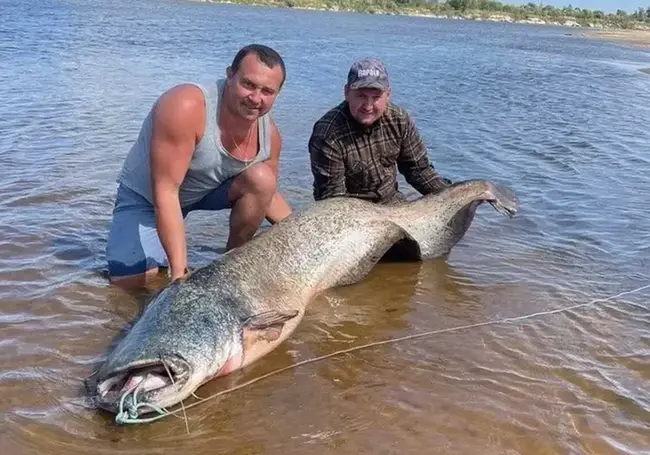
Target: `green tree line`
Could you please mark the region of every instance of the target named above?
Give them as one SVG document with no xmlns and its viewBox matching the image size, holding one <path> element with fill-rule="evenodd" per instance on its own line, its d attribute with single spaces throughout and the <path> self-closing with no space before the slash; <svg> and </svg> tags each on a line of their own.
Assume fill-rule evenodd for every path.
<svg viewBox="0 0 650 455">
<path fill-rule="evenodd" d="M 650 27 L 650 7 L 639 7 L 636 11 L 629 13 L 620 9 L 615 13 L 606 13 L 601 10 L 593 10 L 574 7 L 569 4 L 563 7 L 556 7 L 539 3 L 530 2 L 523 5 L 513 5 L 494 0 L 328 0 L 229 0 L 239 3 L 262 4 L 289 7 L 305 7 L 309 8 L 379 13 L 405 14 L 414 13 L 448 16 L 459 16 L 469 18 L 487 18 L 491 16 L 507 15 L 514 20 L 527 20 L 536 18 L 548 22 L 560 22 L 573 21 L 582 26 L 606 26 L 620 28 L 639 28 Z M 221 0 L 208 0 L 217 2 Z"/>
<path fill-rule="evenodd" d="M 493 0 L 449 0 L 442 5 L 447 5 L 455 10 L 464 12 L 473 10 L 484 11 L 500 12 L 518 15 L 520 17 L 535 17 L 553 19 L 568 17 L 573 17 L 578 20 L 587 21 L 606 21 L 612 23 L 645 23 L 650 24 L 650 5 L 646 8 L 640 7 L 634 12 L 630 14 L 620 9 L 615 13 L 606 14 L 601 10 L 595 10 L 576 8 L 572 7 L 570 4 L 564 7 L 556 7 L 539 3 L 530 2 L 521 6 L 506 4 Z M 397 0 L 403 4 L 418 3 L 419 0 L 412 2 L 409 0 Z M 431 2 L 435 5 L 439 2 Z"/>
</svg>

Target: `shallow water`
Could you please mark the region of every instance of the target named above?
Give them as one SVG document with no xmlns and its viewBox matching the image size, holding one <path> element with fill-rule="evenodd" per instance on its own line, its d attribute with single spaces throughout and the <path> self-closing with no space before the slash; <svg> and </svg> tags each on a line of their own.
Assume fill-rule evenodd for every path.
<svg viewBox="0 0 650 455">
<path fill-rule="evenodd" d="M 650 67 L 650 52 L 569 35 L 560 28 L 169 2 L 0 1 L 0 301 L 0 439 L 3 454 L 52 453 L 169 453 L 180 448 L 195 453 L 294 453 L 631 454 L 650 453 L 650 288 L 594 303 L 650 284 L 650 237 L 648 203 L 650 177 L 650 78 L 638 69 Z M 184 422 L 171 416 L 151 425 L 119 427 L 83 399 L 83 384 L 115 336 L 139 314 L 149 293 L 130 293 L 107 285 L 104 247 L 115 190 L 114 179 L 150 105 L 164 89 L 187 80 L 207 82 L 222 75 L 238 48 L 252 41 L 268 43 L 283 53 L 289 78 L 273 112 L 284 136 L 280 185 L 295 207 L 309 203 L 312 189 L 305 146 L 314 121 L 339 100 L 348 66 L 354 58 L 371 54 L 385 59 L 392 76 L 394 100 L 408 108 L 418 123 L 437 169 L 454 180 L 485 177 L 511 186 L 521 200 L 521 212 L 512 221 L 482 206 L 470 232 L 447 259 L 413 264 L 380 264 L 362 284 L 331 291 L 315 300 L 299 330 L 277 350 L 246 371 L 203 386 L 196 394 L 204 397 L 285 365 L 361 344 L 418 333 L 464 327 L 413 340 L 361 350 L 297 368 L 187 410 L 189 437 Z M 199 214 L 188 217 L 190 260 L 197 267 L 217 258 L 226 241 L 226 214 Z M 539 314 L 579 304 L 569 311 Z M 535 313 L 530 319 L 503 320 Z"/>
</svg>

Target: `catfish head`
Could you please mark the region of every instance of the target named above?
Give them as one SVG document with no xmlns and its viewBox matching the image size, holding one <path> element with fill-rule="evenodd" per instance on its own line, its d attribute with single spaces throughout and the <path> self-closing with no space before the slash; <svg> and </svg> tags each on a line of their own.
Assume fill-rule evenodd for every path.
<svg viewBox="0 0 650 455">
<path fill-rule="evenodd" d="M 191 395 L 199 386 L 216 377 L 224 376 L 253 362 L 272 350 L 286 338 L 301 319 L 297 310 L 283 311 L 271 310 L 242 317 L 237 315 L 229 305 L 202 305 L 199 310 L 188 312 L 169 311 L 150 309 L 112 353 L 98 372 L 96 395 L 98 406 L 113 413 L 128 412 L 129 417 L 135 419 L 141 415 L 162 410 L 177 404 Z"/>
</svg>

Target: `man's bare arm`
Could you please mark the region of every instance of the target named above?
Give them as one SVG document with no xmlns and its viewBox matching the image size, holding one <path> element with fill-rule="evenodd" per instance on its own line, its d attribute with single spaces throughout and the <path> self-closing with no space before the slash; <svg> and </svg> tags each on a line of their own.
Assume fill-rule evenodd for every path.
<svg viewBox="0 0 650 455">
<path fill-rule="evenodd" d="M 154 111 L 151 144 L 151 172 L 153 196 L 158 234 L 170 264 L 172 280 L 182 277 L 187 266 L 187 251 L 184 225 L 179 198 L 179 189 L 187 171 L 198 137 L 203 135 L 205 110 L 203 96 L 199 89 L 193 86 L 184 85 L 173 88 L 161 96 Z"/>
</svg>

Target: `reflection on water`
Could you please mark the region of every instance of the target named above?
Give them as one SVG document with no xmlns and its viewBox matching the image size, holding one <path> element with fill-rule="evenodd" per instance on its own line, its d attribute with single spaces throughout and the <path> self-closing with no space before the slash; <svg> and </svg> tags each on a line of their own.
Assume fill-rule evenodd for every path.
<svg viewBox="0 0 650 455">
<path fill-rule="evenodd" d="M 564 37 L 564 30 L 541 27 L 244 7 L 171 1 L 138 3 L 61 0 L 45 4 L 4 0 L 0 17 L 0 167 L 0 385 L 3 453 L 169 453 L 178 449 L 195 453 L 425 453 L 482 454 L 650 453 L 650 340 L 649 289 L 566 311 L 510 322 L 502 320 L 591 302 L 650 284 L 650 232 L 648 222 L 650 79 L 637 69 L 650 66 L 650 53 L 600 41 Z M 109 345 L 136 319 L 157 287 L 136 293 L 109 286 L 105 277 L 105 241 L 115 190 L 114 179 L 148 109 L 162 90 L 185 80 L 208 81 L 222 74 L 236 50 L 251 39 L 275 46 L 287 60 L 288 80 L 273 112 L 283 134 L 281 189 L 296 208 L 311 201 L 311 183 L 305 146 L 314 120 L 340 99 L 347 66 L 357 56 L 378 55 L 386 61 L 393 79 L 393 99 L 411 110 L 438 170 L 455 180 L 487 177 L 515 189 L 522 211 L 512 221 L 499 215 L 488 205 L 482 205 L 468 234 L 447 259 L 415 263 L 380 263 L 363 283 L 331 291 L 316 298 L 295 335 L 248 370 L 203 385 L 196 394 L 203 398 L 287 365 L 360 345 L 431 331 L 430 336 L 370 347 L 303 365 L 187 409 L 187 424 L 172 415 L 151 425 L 119 427 L 83 397 L 84 381 L 102 360 Z M 197 267 L 218 258 L 226 241 L 227 214 L 192 213 L 188 219 L 190 262 Z"/>
</svg>

